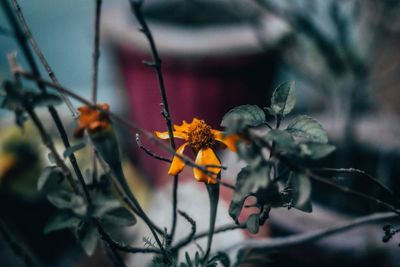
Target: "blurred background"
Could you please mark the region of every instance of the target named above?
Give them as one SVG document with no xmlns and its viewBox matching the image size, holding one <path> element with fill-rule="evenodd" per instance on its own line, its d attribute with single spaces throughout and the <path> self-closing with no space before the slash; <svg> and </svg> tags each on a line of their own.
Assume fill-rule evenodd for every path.
<svg viewBox="0 0 400 267">
<path fill-rule="evenodd" d="M 397 193 L 400 189 L 400 128 L 399 124 L 400 108 L 399 72 L 400 68 L 400 1 L 396 0 L 158 0 L 146 0 L 144 9 L 160 53 L 172 117 L 175 123 L 195 117 L 204 119 L 216 129 L 226 111 L 240 104 L 256 104 L 267 107 L 273 89 L 283 81 L 294 80 L 297 85 L 297 104 L 293 115 L 307 114 L 318 119 L 326 129 L 337 151 L 314 167 L 352 167 L 362 169 L 375 176 Z M 13 114 L 0 110 L 0 217 L 11 231 L 26 244 L 44 266 L 109 266 L 100 251 L 92 259 L 86 259 L 70 233 L 66 231 L 44 236 L 42 230 L 44 224 L 54 210 L 36 190 L 36 180 L 48 162 L 46 150 L 41 146 L 33 128 L 28 126 L 22 134 L 13 124 Z M 99 102 L 108 102 L 113 110 L 150 131 L 166 129 L 159 104 L 161 100 L 154 71 L 141 63 L 151 59 L 147 41 L 137 29 L 137 23 L 130 11 L 128 0 L 104 1 L 101 30 L 101 54 L 99 72 Z M 70 0 L 19 0 L 20 4 L 34 36 L 61 83 L 85 97 L 90 98 L 94 1 Z M 399 259 L 399 249 L 395 243 L 381 244 L 382 232 L 380 225 L 372 225 L 330 238 L 318 243 L 275 254 L 270 266 L 306 266 L 333 265 L 395 266 Z M 279 236 L 328 227 L 351 217 L 377 211 L 377 206 L 332 190 L 316 183 L 313 189 L 314 211 L 310 216 L 286 210 L 273 211 L 267 228 L 263 231 L 262 235 Z M 169 221 L 169 208 L 162 213 L 155 211 L 158 202 L 169 203 L 170 177 L 166 176 L 167 165 L 150 158 L 137 148 L 134 133 L 122 128 L 118 131 L 125 161 L 125 167 L 149 211 L 162 220 Z M 0 80 L 11 78 L 5 54 L 19 49 L 5 14 L 1 9 L 0 16 Z M 334 177 L 335 181 L 381 198 L 387 197 L 358 177 Z M 0 241 L 0 266 L 22 266 L 6 243 Z M 220 151 L 223 162 L 230 167 L 224 176 L 233 181 L 240 167 L 234 155 Z M 182 202 L 191 199 L 200 189 L 193 185 L 190 169 L 180 180 L 187 192 L 182 193 Z M 230 191 L 222 193 L 226 202 L 221 204 L 220 224 L 231 222 L 227 212 Z M 63 105 L 58 108 L 72 135 L 75 123 Z M 127 230 L 133 241 L 141 244 L 141 230 Z M 79 152 L 81 166 L 87 166 L 89 152 Z M 130 257 L 131 266 L 143 266 L 144 262 Z M 43 111 L 43 120 L 48 121 L 49 129 L 54 130 L 48 115 Z M 215 249 L 223 249 L 225 244 L 222 236 Z M 163 152 L 142 140 L 147 147 L 158 153 Z M 22 54 L 17 57 L 23 67 L 27 67 Z M 232 239 L 239 240 L 246 237 L 239 233 Z M 202 208 L 188 203 L 187 209 Z"/>
</svg>

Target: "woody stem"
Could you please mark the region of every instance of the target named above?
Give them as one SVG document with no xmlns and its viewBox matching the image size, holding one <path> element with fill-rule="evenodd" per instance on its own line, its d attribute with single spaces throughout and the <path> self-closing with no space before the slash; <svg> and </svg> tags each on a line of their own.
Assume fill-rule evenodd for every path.
<svg viewBox="0 0 400 267">
<path fill-rule="evenodd" d="M 141 27 L 140 30 L 146 37 L 149 43 L 150 48 L 152 56 L 152 62 L 144 62 L 147 66 L 154 68 L 157 76 L 159 87 L 160 92 L 162 100 L 162 115 L 164 116 L 168 130 L 170 145 L 173 150 L 175 150 L 176 146 L 174 141 L 173 132 L 172 120 L 169 108 L 164 80 L 161 68 L 161 60 L 159 56 L 155 42 L 149 27 L 143 15 L 142 9 L 142 5 L 144 1 L 140 1 L 130 0 L 132 10 L 136 17 Z M 177 216 L 177 202 L 178 182 L 179 176 L 175 174 L 173 181 L 173 215 L 171 231 L 167 245 L 169 245 L 172 243 L 176 228 Z"/>
</svg>

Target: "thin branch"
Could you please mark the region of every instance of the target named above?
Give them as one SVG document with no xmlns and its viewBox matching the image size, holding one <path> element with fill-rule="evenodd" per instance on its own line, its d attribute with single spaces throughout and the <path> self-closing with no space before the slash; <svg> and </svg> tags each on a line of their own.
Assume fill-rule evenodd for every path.
<svg viewBox="0 0 400 267">
<path fill-rule="evenodd" d="M 218 227 L 214 230 L 214 234 L 218 234 L 219 233 L 228 231 L 233 230 L 240 229 L 244 229 L 246 228 L 246 224 L 244 223 L 240 223 L 242 224 L 229 224 L 222 226 Z M 199 233 L 194 236 L 193 240 L 201 239 L 202 238 L 207 237 L 208 233 L 208 231 L 204 231 Z"/>
<path fill-rule="evenodd" d="M 13 4 L 14 10 L 22 26 L 24 33 L 26 37 L 30 43 L 35 53 L 45 68 L 49 76 L 54 83 L 59 84 L 58 80 L 55 75 L 49 64 L 44 56 L 32 34 L 30 29 L 25 19 L 20 6 L 17 0 L 12 0 Z M 66 95 L 62 94 L 61 95 L 68 108 L 75 119 L 77 119 L 78 115 L 74 107 L 69 99 Z"/>
<path fill-rule="evenodd" d="M 162 115 L 164 116 L 168 130 L 170 145 L 174 151 L 176 147 L 173 135 L 173 131 L 172 120 L 169 108 L 165 85 L 163 76 L 161 68 L 161 62 L 155 42 L 150 29 L 144 17 L 142 10 L 142 6 L 145 1 L 139 0 L 130 0 L 131 8 L 137 19 L 141 27 L 140 30 L 146 37 L 149 43 L 153 61 L 145 64 L 154 68 L 157 76 L 159 87 L 160 92 L 162 100 Z M 176 229 L 177 217 L 177 200 L 178 182 L 179 176 L 175 174 L 173 182 L 173 211 L 171 232 L 169 236 L 168 244 L 172 243 Z"/>
<path fill-rule="evenodd" d="M 172 162 L 172 160 L 165 158 L 153 152 L 147 148 L 143 145 L 140 139 L 140 135 L 138 134 L 136 134 L 136 142 L 139 148 L 141 149 L 147 154 L 152 157 L 161 161 L 164 161 L 170 163 Z"/>
<path fill-rule="evenodd" d="M 112 239 L 111 237 L 97 219 L 94 222 L 96 226 L 98 226 L 99 231 L 101 238 L 105 241 L 112 247 L 123 252 L 130 253 L 154 253 L 159 254 L 162 252 L 158 249 L 150 248 L 140 248 L 132 247 L 128 245 L 120 243 Z"/>
<path fill-rule="evenodd" d="M 93 48 L 92 74 L 92 101 L 95 105 L 97 102 L 98 80 L 98 73 L 100 53 L 99 45 L 100 43 L 100 28 L 101 14 L 102 0 L 96 0 L 95 7 L 94 31 Z M 92 147 L 90 154 L 92 165 L 92 178 L 93 182 L 97 182 L 97 162 L 94 147 Z"/>
<path fill-rule="evenodd" d="M 316 241 L 338 233 L 346 231 L 364 224 L 385 220 L 397 218 L 399 216 L 391 212 L 386 213 L 377 213 L 365 216 L 360 217 L 352 220 L 348 222 L 342 223 L 336 226 L 321 230 L 317 230 L 309 233 L 305 233 L 297 234 L 291 236 L 285 237 L 270 238 L 262 239 L 254 240 L 256 239 L 242 241 L 232 245 L 225 250 L 229 251 L 242 248 L 264 250 L 262 251 L 273 249 L 283 249 Z"/>
<path fill-rule="evenodd" d="M 152 133 L 145 130 L 133 122 L 124 119 L 112 112 L 107 110 L 103 110 L 98 107 L 93 105 L 93 103 L 86 99 L 73 92 L 72 90 L 55 83 L 37 77 L 31 73 L 24 71 L 20 71 L 17 73 L 28 79 L 40 82 L 46 85 L 66 94 L 84 104 L 91 107 L 98 109 L 114 118 L 114 120 L 126 127 L 134 130 L 140 133 L 152 142 L 163 149 L 170 154 L 179 158 L 187 165 L 200 170 L 204 173 L 212 177 L 216 177 L 217 173 L 211 171 L 206 168 L 206 166 L 196 164 L 195 162 L 188 157 L 182 154 L 179 154 L 169 146 L 166 145 L 152 134 Z M 234 186 L 222 181 L 218 181 L 216 182 L 227 187 L 232 189 L 236 188 Z"/>
<path fill-rule="evenodd" d="M 183 247 L 187 245 L 194 239 L 196 231 L 196 222 L 186 213 L 180 210 L 178 210 L 179 214 L 187 220 L 191 225 L 191 231 L 188 236 L 184 239 L 178 242 L 172 249 L 174 251 L 178 251 Z"/>
<path fill-rule="evenodd" d="M 101 12 L 102 0 L 96 0 L 95 15 L 95 26 L 94 35 L 93 46 L 92 79 L 92 101 L 95 105 L 97 102 L 97 97 L 98 77 L 98 66 L 100 55 L 99 42 L 100 44 L 100 24 Z"/>
<path fill-rule="evenodd" d="M 38 130 L 43 143 L 47 147 L 54 157 L 56 165 L 61 168 L 63 175 L 69 182 L 74 192 L 79 193 L 79 189 L 68 168 L 56 149 L 50 135 L 47 132 L 44 126 L 34 110 L 24 99 L 25 98 L 13 89 L 11 84 L 5 83 L 5 89 L 12 91 L 19 97 L 25 110 L 31 118 L 34 124 Z"/>
<path fill-rule="evenodd" d="M 385 191 L 398 201 L 400 201 L 399 200 L 395 193 L 388 187 L 376 178 L 374 177 L 362 170 L 354 168 L 313 168 L 310 170 L 318 172 L 326 172 L 341 173 L 352 174 L 356 174 L 368 179 L 370 181 L 374 184 L 381 188 L 384 192 Z"/>
<path fill-rule="evenodd" d="M 37 65 L 35 61 L 32 53 L 28 45 L 26 36 L 21 27 L 17 19 L 12 11 L 9 1 L 0 1 L 5 12 L 8 20 L 14 30 L 16 39 L 31 69 L 34 76 L 40 78 L 40 73 Z M 70 143 L 65 129 L 56 109 L 52 106 L 49 106 L 48 109 L 51 116 L 54 122 L 66 149 L 70 147 Z M 85 189 L 83 176 L 79 167 L 74 153 L 70 153 L 69 159 L 76 175 L 83 188 L 85 195 L 90 203 L 90 196 L 87 189 Z M 46 92 L 46 88 L 45 84 L 39 81 L 36 81 L 38 88 L 44 93 Z M 11 59 L 15 62 L 11 63 L 16 65 L 15 59 Z"/>
</svg>

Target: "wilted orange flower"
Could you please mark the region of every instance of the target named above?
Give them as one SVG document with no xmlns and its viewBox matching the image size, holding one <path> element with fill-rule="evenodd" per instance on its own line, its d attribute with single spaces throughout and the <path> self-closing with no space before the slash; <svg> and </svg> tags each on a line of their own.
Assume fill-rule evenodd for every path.
<svg viewBox="0 0 400 267">
<path fill-rule="evenodd" d="M 78 110 L 80 113 L 79 121 L 77 129 L 75 131 L 74 135 L 78 137 L 82 137 L 85 129 L 90 133 L 94 133 L 100 130 L 110 128 L 110 121 L 109 116 L 100 110 L 109 110 L 110 108 L 108 104 L 104 103 L 95 105 L 98 109 L 94 107 L 86 106 L 79 107 Z"/>
<path fill-rule="evenodd" d="M 211 165 L 220 166 L 220 162 L 212 148 L 216 143 L 216 141 L 221 142 L 232 151 L 236 152 L 236 143 L 238 139 L 237 135 L 224 136 L 223 132 L 213 129 L 202 120 L 195 118 L 190 124 L 183 120 L 182 125 L 174 125 L 174 129 L 173 134 L 174 138 L 183 139 L 185 142 L 175 151 L 179 154 L 182 155 L 186 145 L 190 147 L 196 155 L 195 163 L 202 166 Z M 185 164 L 179 157 L 174 156 L 168 172 L 169 175 L 176 175 L 182 171 L 185 165 Z M 215 184 L 217 183 L 216 178 L 211 177 L 203 172 L 199 168 L 194 168 L 194 176 L 196 180 L 208 183 Z M 163 139 L 169 139 L 168 131 L 164 132 L 160 132 L 156 131 L 155 133 L 158 138 Z M 207 167 L 207 170 L 217 174 L 222 170 L 217 167 Z"/>
</svg>

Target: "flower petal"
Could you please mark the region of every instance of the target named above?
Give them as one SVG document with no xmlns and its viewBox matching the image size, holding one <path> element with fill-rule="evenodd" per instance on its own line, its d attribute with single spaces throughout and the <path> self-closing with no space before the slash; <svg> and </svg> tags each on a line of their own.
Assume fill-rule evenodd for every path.
<svg viewBox="0 0 400 267">
<path fill-rule="evenodd" d="M 212 132 L 214 135 L 215 140 L 216 140 L 223 143 L 229 149 L 234 152 L 238 151 L 237 150 L 236 144 L 239 140 L 240 139 L 238 135 L 235 134 L 231 135 L 224 136 L 224 133 L 221 131 L 216 130 L 212 130 Z"/>
<path fill-rule="evenodd" d="M 205 149 L 201 149 L 197 154 L 195 163 L 199 165 L 220 165 L 220 161 L 219 160 L 212 149 L 211 148 L 207 148 Z M 201 181 L 210 184 L 215 184 L 217 183 L 216 179 L 216 175 L 210 176 L 206 174 L 198 168 L 194 168 L 194 175 L 197 181 Z M 217 167 L 207 167 L 207 170 L 211 171 L 217 174 L 221 171 L 221 169 Z"/>
<path fill-rule="evenodd" d="M 184 132 L 184 133 L 189 131 L 189 126 L 191 125 L 184 120 L 182 123 L 182 125 L 174 125 L 174 129 L 179 132 Z"/>
<path fill-rule="evenodd" d="M 169 139 L 169 135 L 168 131 L 162 132 L 154 131 L 156 132 L 154 132 L 157 137 L 161 139 Z M 174 131 L 173 134 L 174 138 L 177 138 L 186 140 L 187 138 L 187 134 L 183 133 L 184 132 Z"/>
<path fill-rule="evenodd" d="M 176 175 L 182 171 L 185 165 L 185 164 L 179 157 L 175 156 L 174 156 L 168 172 L 169 175 Z M 184 143 L 176 150 L 177 154 L 178 154 L 182 155 L 185 148 L 188 144 L 189 143 Z"/>
</svg>

